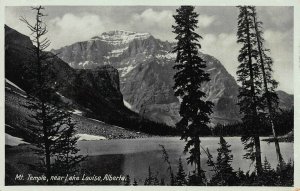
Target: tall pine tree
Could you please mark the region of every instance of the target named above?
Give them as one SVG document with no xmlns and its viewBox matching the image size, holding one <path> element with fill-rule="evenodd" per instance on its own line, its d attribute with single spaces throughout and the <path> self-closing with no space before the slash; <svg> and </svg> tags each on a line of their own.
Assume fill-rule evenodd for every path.
<svg viewBox="0 0 300 191">
<path fill-rule="evenodd" d="M 237 35 L 238 39 L 237 42 L 243 45 L 239 52 L 238 61 L 241 63 L 238 67 L 237 76 L 238 74 L 238 80 L 241 84 L 238 97 L 239 101 L 240 111 L 243 115 L 242 119 L 245 126 L 245 132 L 242 138 L 243 143 L 247 152 L 244 157 L 256 161 L 256 165 L 257 173 L 261 175 L 262 169 L 260 139 L 259 137 L 260 133 L 259 125 L 261 121 L 261 117 L 259 108 L 261 108 L 261 104 L 260 100 L 261 90 L 262 84 L 260 79 L 259 66 L 255 59 L 257 56 L 257 52 L 255 48 L 256 44 L 256 41 L 254 29 L 253 19 L 250 14 L 250 6 L 239 6 L 238 27 Z"/>
<path fill-rule="evenodd" d="M 30 117 L 35 121 L 30 123 L 27 128 L 28 137 L 30 137 L 29 142 L 36 147 L 35 152 L 39 155 L 41 160 L 39 164 L 32 167 L 41 173 L 45 173 L 48 184 L 52 184 L 51 180 L 51 176 L 57 174 L 64 174 L 72 172 L 80 161 L 85 158 L 79 155 L 75 156 L 78 151 L 75 147 L 78 138 L 74 137 L 75 127 L 71 120 L 70 114 L 62 108 L 58 108 L 56 105 L 57 101 L 54 97 L 56 90 L 52 80 L 53 76 L 51 72 L 51 67 L 55 60 L 55 56 L 45 50 L 50 46 L 50 41 L 45 36 L 48 32 L 44 20 L 45 14 L 43 13 L 44 7 L 38 6 L 31 9 L 36 12 L 35 22 L 32 26 L 26 18 L 22 17 L 21 21 L 25 23 L 32 33 L 32 41 L 35 46 L 30 51 L 33 56 L 29 59 L 32 63 L 26 72 L 26 73 L 30 75 L 31 88 L 27 91 L 29 100 L 26 107 L 32 111 Z"/>
<path fill-rule="evenodd" d="M 210 131 L 208 125 L 212 111 L 213 104 L 209 101 L 204 101 L 206 94 L 201 89 L 202 82 L 210 81 L 209 74 L 204 71 L 206 64 L 204 60 L 198 56 L 198 51 L 201 47 L 199 41 L 202 37 L 195 32 L 198 21 L 197 19 L 198 15 L 194 10 L 194 6 L 182 6 L 176 10 L 177 14 L 173 15 L 176 25 L 172 26 L 174 30 L 173 31 L 176 35 L 177 44 L 174 49 L 173 52 L 177 53 L 176 62 L 174 69 L 178 71 L 174 76 L 175 84 L 174 86 L 175 96 L 180 97 L 182 100 L 179 113 L 182 118 L 176 125 L 181 133 L 181 138 L 185 140 L 187 143 L 185 147 L 185 152 L 189 151 L 190 155 L 188 158 L 188 163 L 196 164 L 196 173 L 198 177 L 203 177 L 203 172 L 201 168 L 200 157 L 200 136 L 207 135 Z"/>
<path fill-rule="evenodd" d="M 278 96 L 275 91 L 277 87 L 278 83 L 272 77 L 272 72 L 273 72 L 272 68 L 273 62 L 271 58 L 268 55 L 269 50 L 265 48 L 264 47 L 264 42 L 262 26 L 262 22 L 258 20 L 257 15 L 256 8 L 253 6 L 250 7 L 251 11 L 251 15 L 253 19 L 256 39 L 257 43 L 258 58 L 257 59 L 259 63 L 260 66 L 263 83 L 263 89 L 262 100 L 264 104 L 264 110 L 267 110 L 267 120 L 268 118 L 271 125 L 277 156 L 280 166 L 282 166 L 283 160 L 281 153 L 274 122 L 275 118 L 275 113 L 279 103 Z"/>
</svg>

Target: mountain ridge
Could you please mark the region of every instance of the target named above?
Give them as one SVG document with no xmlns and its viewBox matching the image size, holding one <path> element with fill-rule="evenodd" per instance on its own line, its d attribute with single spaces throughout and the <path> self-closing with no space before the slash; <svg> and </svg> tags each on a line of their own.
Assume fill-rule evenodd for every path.
<svg viewBox="0 0 300 191">
<path fill-rule="evenodd" d="M 119 45 L 112 45 L 103 41 L 83 41 L 80 46 L 84 49 L 78 49 L 78 43 L 52 51 L 55 53 L 61 53 L 60 58 L 69 64 L 72 68 L 83 68 L 92 69 L 99 65 L 110 65 L 118 69 L 120 76 L 120 88 L 126 102 L 130 104 L 133 110 L 148 118 L 174 126 L 180 118 L 178 111 L 179 109 L 179 100 L 174 96 L 173 85 L 173 76 L 175 72 L 172 67 L 175 63 L 176 54 L 172 52 L 173 43 L 157 39 L 151 35 L 144 39 L 134 39 L 124 44 L 120 47 Z M 222 123 L 232 123 L 239 122 L 241 118 L 237 104 L 238 86 L 233 76 L 229 74 L 221 62 L 212 56 L 199 52 L 199 54 L 207 63 L 206 71 L 210 73 L 211 81 L 203 84 L 202 89 L 207 95 L 206 99 L 212 101 L 215 105 L 213 110 L 212 121 L 213 124 Z M 291 108 L 293 103 L 289 95 L 279 94 L 286 99 L 280 101 L 280 104 L 285 108 Z"/>
</svg>

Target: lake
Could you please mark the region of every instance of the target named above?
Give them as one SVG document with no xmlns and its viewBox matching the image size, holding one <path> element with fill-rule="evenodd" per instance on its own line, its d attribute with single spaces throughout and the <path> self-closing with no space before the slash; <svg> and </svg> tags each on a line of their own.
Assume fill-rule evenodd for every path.
<svg viewBox="0 0 300 191">
<path fill-rule="evenodd" d="M 136 179 L 139 184 L 143 184 L 144 180 L 148 174 L 148 167 L 150 166 L 153 173 L 157 173 L 159 179 L 164 178 L 168 184 L 169 178 L 169 174 L 167 170 L 167 164 L 163 161 L 162 150 L 160 144 L 164 146 L 169 155 L 173 170 L 176 174 L 179 157 L 181 157 L 186 172 L 194 170 L 194 166 L 188 165 L 186 163 L 186 159 L 189 155 L 183 153 L 185 142 L 178 137 L 150 137 L 152 138 L 103 140 L 95 141 L 79 141 L 78 145 L 81 150 L 79 154 L 88 155 L 88 157 L 83 166 L 90 171 L 91 174 L 100 175 L 108 174 L 119 175 L 130 175 L 131 180 Z M 242 159 L 245 153 L 240 137 L 225 137 L 225 140 L 231 145 L 230 149 L 232 150 L 233 158 L 232 166 L 236 170 L 240 169 L 244 171 L 252 171 L 254 167 L 250 160 Z M 265 141 L 261 141 L 262 159 L 267 158 L 273 168 L 277 166 L 277 161 L 274 143 L 269 144 Z M 219 148 L 219 137 L 205 137 L 201 139 L 201 144 L 205 149 L 208 148 L 213 157 L 214 162 L 216 160 L 217 152 L 217 148 Z M 288 143 L 282 142 L 280 146 L 283 157 L 285 161 L 292 159 L 294 154 L 293 149 L 293 143 Z M 211 168 L 207 166 L 207 155 L 201 150 L 201 166 L 206 172 L 207 177 L 210 178 L 212 174 Z"/>
</svg>

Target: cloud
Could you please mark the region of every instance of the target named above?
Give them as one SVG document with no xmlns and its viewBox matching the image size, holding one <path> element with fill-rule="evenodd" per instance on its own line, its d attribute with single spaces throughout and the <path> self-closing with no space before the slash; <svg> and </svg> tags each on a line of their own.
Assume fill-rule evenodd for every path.
<svg viewBox="0 0 300 191">
<path fill-rule="evenodd" d="M 198 18 L 198 25 L 200 28 L 204 28 L 208 27 L 215 21 L 215 17 L 213 16 L 203 15 L 199 15 Z"/>
<path fill-rule="evenodd" d="M 86 40 L 97 34 L 101 33 L 105 28 L 103 22 L 98 15 L 89 14 L 85 14 L 78 16 L 70 13 L 66 13 L 61 17 L 57 17 L 52 19 L 48 22 L 49 32 L 49 38 L 52 42 L 52 47 L 56 48 L 70 44 L 75 42 L 82 41 Z"/>
<path fill-rule="evenodd" d="M 132 22 L 138 22 L 141 24 L 145 23 L 150 26 L 154 26 L 165 27 L 165 23 L 172 23 L 173 21 L 172 12 L 168 10 L 159 11 L 155 11 L 151 8 L 149 9 L 147 9 L 140 14 L 135 14 L 132 16 L 133 20 Z"/>
<path fill-rule="evenodd" d="M 174 40 L 174 36 L 175 36 L 172 32 L 172 25 L 174 24 L 173 13 L 171 10 L 168 10 L 156 11 L 151 8 L 149 8 L 140 13 L 141 14 L 136 13 L 131 16 L 130 23 L 131 27 L 133 30 L 137 30 L 139 32 L 148 32 L 155 36 L 155 37 L 166 40 Z"/>
<path fill-rule="evenodd" d="M 130 22 L 131 28 L 141 32 L 148 32 L 155 36 L 156 37 L 161 39 L 164 40 L 174 41 L 175 36 L 176 35 L 172 33 L 172 27 L 175 23 L 173 16 L 176 13 L 170 10 L 164 10 L 158 11 L 153 9 L 153 8 L 149 8 L 140 13 L 136 13 L 131 16 Z M 199 15 L 198 20 L 198 25 L 200 29 L 206 28 L 212 25 L 216 18 L 215 16 L 201 15 Z"/>
</svg>

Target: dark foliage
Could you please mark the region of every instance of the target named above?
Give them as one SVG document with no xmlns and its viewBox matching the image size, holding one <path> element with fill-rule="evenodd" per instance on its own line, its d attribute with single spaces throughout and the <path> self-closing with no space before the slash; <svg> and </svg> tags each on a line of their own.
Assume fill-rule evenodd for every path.
<svg viewBox="0 0 300 191">
<path fill-rule="evenodd" d="M 80 155 L 76 155 L 78 151 L 76 147 L 76 143 L 78 139 L 75 135 L 75 125 L 71 120 L 71 115 L 61 107 L 57 105 L 57 99 L 54 97 L 56 89 L 49 82 L 53 77 L 53 73 L 47 73 L 55 60 L 55 56 L 44 51 L 50 44 L 50 41 L 45 36 L 47 33 L 47 28 L 43 20 L 45 16 L 43 12 L 44 8 L 40 6 L 38 7 L 33 7 L 32 10 L 36 12 L 36 17 L 35 24 L 31 25 L 25 18 L 21 18 L 21 22 L 22 20 L 32 32 L 33 42 L 36 45 L 28 50 L 32 52 L 30 60 L 34 63 L 31 68 L 27 68 L 28 72 L 25 74 L 29 75 L 27 79 L 30 81 L 31 85 L 27 92 L 28 94 L 28 103 L 24 106 L 33 112 L 30 115 L 31 119 L 34 119 L 34 123 L 29 123 L 26 129 L 27 136 L 30 143 L 35 146 L 34 152 L 40 156 L 40 163 L 34 165 L 30 165 L 32 169 L 45 174 L 47 179 L 48 184 L 52 184 L 51 176 L 57 174 L 64 175 L 76 172 L 76 166 L 85 158 Z"/>
<path fill-rule="evenodd" d="M 275 91 L 279 83 L 273 79 L 272 74 L 273 70 L 272 69 L 273 60 L 266 54 L 269 50 L 264 48 L 264 42 L 262 26 L 263 23 L 260 21 L 258 21 L 256 9 L 253 5 L 250 8 L 250 14 L 253 19 L 257 47 L 257 51 L 258 55 L 256 59 L 259 64 L 261 72 L 261 76 L 263 83 L 263 90 L 261 100 L 263 108 L 260 108 L 265 111 L 265 115 L 264 119 L 270 123 L 271 127 L 276 150 L 277 158 L 280 165 L 283 169 L 283 159 L 281 153 L 278 139 L 274 121 L 275 113 L 278 108 L 279 100 L 278 96 Z"/>
<path fill-rule="evenodd" d="M 157 173 L 154 175 L 151 170 L 150 166 L 149 165 L 148 172 L 148 176 L 145 180 L 144 185 L 157 185 L 155 186 L 159 185 L 159 181 L 157 177 L 158 175 L 158 173 Z"/>
<path fill-rule="evenodd" d="M 259 109 L 262 107 L 260 100 L 260 96 L 262 92 L 262 84 L 260 79 L 259 64 L 253 60 L 257 56 L 257 52 L 255 49 L 256 44 L 255 35 L 253 29 L 254 28 L 253 19 L 250 15 L 250 6 L 239 6 L 238 25 L 238 29 L 237 34 L 238 40 L 236 41 L 242 45 L 242 47 L 239 52 L 238 60 L 240 64 L 238 67 L 237 76 L 238 74 L 238 80 L 241 84 L 238 97 L 239 101 L 240 111 L 243 115 L 243 123 L 245 127 L 245 134 L 241 139 L 244 145 L 244 149 L 248 152 L 243 156 L 247 159 L 250 159 L 256 162 L 257 173 L 261 173 L 262 169 L 261 161 L 260 140 L 260 125 L 263 120 L 262 115 Z"/>
<path fill-rule="evenodd" d="M 209 153 L 209 157 L 208 164 L 209 166 L 213 167 L 213 170 L 215 173 L 210 181 L 210 184 L 215 185 L 224 186 L 228 185 L 230 186 L 235 184 L 236 178 L 236 174 L 231 166 L 232 160 L 233 160 L 233 156 L 231 153 L 230 146 L 225 140 L 223 137 L 220 137 L 220 144 L 219 142 L 220 147 L 216 150 L 218 151 L 217 161 L 215 162 L 212 161 L 212 157 Z"/>
<path fill-rule="evenodd" d="M 187 143 L 185 147 L 185 152 L 189 151 L 190 155 L 188 158 L 188 163 L 196 164 L 198 177 L 201 177 L 200 152 L 200 143 L 199 136 L 207 135 L 211 132 L 207 124 L 211 121 L 209 116 L 212 112 L 213 102 L 203 100 L 206 95 L 201 89 L 202 82 L 210 81 L 209 74 L 204 71 L 206 64 L 204 60 L 198 56 L 198 51 L 201 47 L 198 41 L 203 37 L 194 32 L 196 31 L 198 20 L 197 21 L 198 14 L 194 10 L 194 6 L 182 6 L 176 10 L 177 14 L 173 15 L 176 25 L 171 27 L 176 35 L 177 44 L 174 48 L 173 52 L 177 53 L 176 62 L 174 69 L 178 71 L 174 76 L 175 84 L 173 88 L 176 96 L 181 98 L 182 100 L 179 113 L 182 118 L 176 125 L 180 132 L 181 136 Z"/>
<path fill-rule="evenodd" d="M 165 185 L 165 180 L 162 178 L 160 182 L 160 185 L 163 186 Z"/>
<path fill-rule="evenodd" d="M 126 179 L 124 185 L 129 186 L 131 185 L 131 180 L 129 175 L 126 175 Z M 134 181 L 135 181 L 135 180 L 134 179 Z"/>
<path fill-rule="evenodd" d="M 138 186 L 138 184 L 135 178 L 134 177 L 133 186 Z"/>
<path fill-rule="evenodd" d="M 288 133 L 292 132 L 294 129 L 294 110 L 292 109 L 290 110 L 280 110 L 275 113 L 274 123 L 275 125 L 277 134 L 280 136 L 286 135 Z M 242 123 L 237 123 L 233 124 L 228 124 L 226 125 L 218 124 L 213 128 L 212 129 L 212 135 L 215 136 L 244 136 L 245 134 L 245 125 Z M 272 135 L 272 131 L 271 124 L 267 121 L 263 121 L 260 125 L 261 130 L 260 131 L 260 135 L 263 136 L 270 136 Z"/>
<path fill-rule="evenodd" d="M 186 176 L 187 176 L 184 171 L 182 163 L 181 158 L 179 158 L 178 167 L 178 172 L 177 170 L 175 185 L 180 186 L 188 185 L 187 184 Z"/>
</svg>

